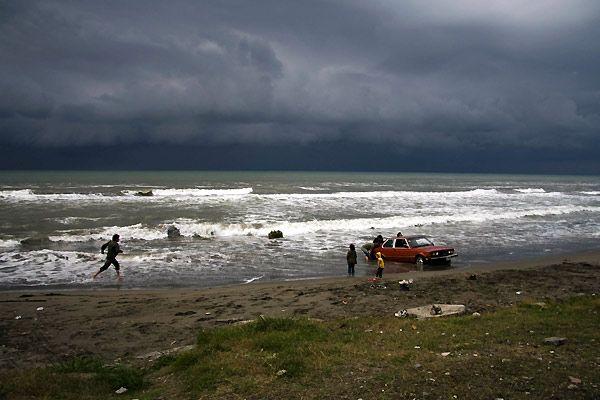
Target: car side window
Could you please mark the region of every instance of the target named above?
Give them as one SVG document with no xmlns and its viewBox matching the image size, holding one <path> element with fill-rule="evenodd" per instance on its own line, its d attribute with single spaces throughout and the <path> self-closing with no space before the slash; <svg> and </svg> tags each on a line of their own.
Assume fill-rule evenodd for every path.
<svg viewBox="0 0 600 400">
<path fill-rule="evenodd" d="M 395 246 L 397 248 L 407 248 L 408 246 L 405 240 L 403 239 L 396 239 Z"/>
<path fill-rule="evenodd" d="M 393 241 L 392 239 L 388 239 L 383 245 L 384 248 L 389 248 L 393 247 Z"/>
</svg>

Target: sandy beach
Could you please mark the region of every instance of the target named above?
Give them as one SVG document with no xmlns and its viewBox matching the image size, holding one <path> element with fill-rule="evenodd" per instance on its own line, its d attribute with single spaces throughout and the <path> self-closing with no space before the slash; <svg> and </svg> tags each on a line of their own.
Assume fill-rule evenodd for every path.
<svg viewBox="0 0 600 400">
<path fill-rule="evenodd" d="M 304 317 L 328 320 L 367 316 L 394 318 L 395 311 L 431 303 L 455 303 L 467 305 L 467 312 L 481 313 L 523 301 L 542 301 L 600 292 L 600 251 L 563 257 L 551 257 L 528 261 L 499 264 L 483 268 L 454 269 L 434 272 L 386 273 L 382 282 L 374 283 L 370 278 L 334 278 L 250 284 L 201 289 L 122 290 L 7 291 L 0 293 L 0 335 L 3 344 L 0 350 L 0 367 L 11 369 L 58 362 L 77 355 L 96 355 L 108 360 L 127 360 L 131 362 L 145 362 L 148 354 L 193 344 L 197 333 L 202 329 L 253 319 L 260 315 L 275 317 Z M 410 278 L 415 280 L 409 291 L 399 290 L 398 280 Z"/>
</svg>

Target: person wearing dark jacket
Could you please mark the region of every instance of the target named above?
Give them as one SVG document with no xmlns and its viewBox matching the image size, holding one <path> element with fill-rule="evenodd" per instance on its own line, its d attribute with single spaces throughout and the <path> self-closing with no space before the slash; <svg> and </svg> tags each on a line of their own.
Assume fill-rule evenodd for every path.
<svg viewBox="0 0 600 400">
<path fill-rule="evenodd" d="M 106 260 L 103 266 L 93 276 L 94 280 L 99 274 L 107 269 L 112 264 L 114 265 L 117 275 L 117 277 L 120 281 L 121 277 L 120 270 L 120 266 L 116 258 L 118 254 L 123 252 L 120 248 L 118 243 L 120 239 L 118 234 L 114 234 L 110 241 L 102 245 L 101 249 L 101 253 L 104 254 L 104 251 L 107 250 L 107 255 Z"/>
<path fill-rule="evenodd" d="M 355 266 L 357 263 L 357 255 L 354 244 L 350 244 L 349 249 L 347 253 L 348 275 L 349 276 L 354 276 L 355 274 Z"/>
</svg>

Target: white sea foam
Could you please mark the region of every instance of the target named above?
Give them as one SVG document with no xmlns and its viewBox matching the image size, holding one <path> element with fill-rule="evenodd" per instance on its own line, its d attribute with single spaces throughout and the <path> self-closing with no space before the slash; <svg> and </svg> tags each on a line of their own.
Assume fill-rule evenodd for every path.
<svg viewBox="0 0 600 400">
<path fill-rule="evenodd" d="M 246 235 L 257 236 L 266 236 L 271 230 L 278 229 L 283 231 L 286 236 L 300 236 L 322 231 L 331 232 L 361 231 L 371 226 L 381 229 L 403 228 L 412 226 L 453 223 L 480 223 L 488 221 L 557 215 L 563 215 L 583 211 L 598 212 L 600 207 L 570 206 L 566 205 L 522 210 L 515 210 L 500 212 L 496 210 L 482 211 L 466 214 L 461 213 L 432 215 L 400 215 L 377 218 L 364 218 L 325 220 L 315 220 L 296 222 L 265 220 L 261 221 L 255 220 L 251 223 L 219 223 L 201 222 L 190 219 L 180 219 L 173 222 L 178 228 L 183 236 L 199 235 L 205 237 L 215 236 L 220 237 L 242 236 Z M 167 227 L 172 223 L 165 223 L 155 227 L 147 227 L 140 224 L 118 227 L 120 226 L 103 227 L 92 233 L 76 231 L 65 231 L 61 234 L 49 236 L 52 241 L 78 242 L 94 240 L 98 241 L 107 239 L 115 233 L 119 233 L 124 240 L 158 240 L 167 238 Z"/>
<path fill-rule="evenodd" d="M 58 232 L 58 234 L 49 236 L 50 240 L 54 241 L 75 242 L 97 241 L 106 240 L 116 233 L 117 233 L 122 237 L 131 240 L 155 240 L 167 238 L 166 228 L 167 228 L 165 224 L 164 229 L 160 229 L 145 227 L 141 224 L 137 224 L 128 226 L 121 226 L 102 227 L 89 234 L 90 229 L 85 232 L 89 232 L 84 234 L 79 230 L 74 230 Z"/>
<path fill-rule="evenodd" d="M 247 284 L 261 279 L 265 276 L 263 275 L 260 276 L 246 279 L 244 281 L 245 284 Z"/>
<path fill-rule="evenodd" d="M 596 196 L 600 195 L 600 191 L 581 191 L 580 193 L 584 194 L 585 195 Z"/>
<path fill-rule="evenodd" d="M 514 190 L 521 193 L 546 193 L 546 191 L 542 188 L 532 188 L 518 189 L 519 188 L 515 189 Z"/>
<path fill-rule="evenodd" d="M 253 188 L 249 187 L 248 188 L 228 189 L 214 189 L 198 188 L 176 189 L 152 189 L 153 197 L 184 198 L 196 197 L 217 196 L 240 196 L 249 194 L 253 192 Z M 134 195 L 139 191 L 132 191 L 128 190 L 123 192 L 125 194 L 130 195 Z"/>
<path fill-rule="evenodd" d="M 166 199 L 177 201 L 187 201 L 197 199 L 232 197 L 237 197 L 246 195 L 252 193 L 253 188 L 221 189 L 203 189 L 193 188 L 191 189 L 152 189 L 153 196 L 136 196 L 139 190 L 125 190 L 120 194 L 84 193 L 35 193 L 32 189 L 10 190 L 6 190 L 0 191 L 0 199 L 5 201 L 14 202 L 109 202 L 113 201 L 126 202 L 136 201 L 140 202 L 163 201 Z"/>
<path fill-rule="evenodd" d="M 6 249 L 7 248 L 13 248 L 19 245 L 21 243 L 17 240 L 11 239 L 0 239 L 0 248 Z"/>
<path fill-rule="evenodd" d="M 309 199 L 321 199 L 319 198 L 330 199 L 346 198 L 357 199 L 373 199 L 375 200 L 389 198 L 425 198 L 433 196 L 441 196 L 457 198 L 482 197 L 492 196 L 502 194 L 495 189 L 473 189 L 475 190 L 463 191 L 435 192 L 395 191 L 370 191 L 322 193 L 302 193 L 280 194 L 268 194 L 258 195 L 259 197 L 271 199 L 284 200 Z"/>
<path fill-rule="evenodd" d="M 58 222 L 58 223 L 66 225 L 75 223 L 83 221 L 98 221 L 102 219 L 101 217 L 94 218 L 90 217 L 64 217 L 62 218 L 55 218 L 54 221 Z"/>
</svg>

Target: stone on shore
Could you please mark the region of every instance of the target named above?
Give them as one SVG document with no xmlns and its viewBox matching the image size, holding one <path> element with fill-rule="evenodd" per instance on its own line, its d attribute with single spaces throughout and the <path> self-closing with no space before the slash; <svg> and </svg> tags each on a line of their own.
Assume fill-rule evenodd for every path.
<svg viewBox="0 0 600 400">
<path fill-rule="evenodd" d="M 269 231 L 268 238 L 270 239 L 283 238 L 283 234 L 282 231 L 278 230 L 274 230 L 270 232 Z"/>
<path fill-rule="evenodd" d="M 175 238 L 179 238 L 181 235 L 180 231 L 176 226 L 172 225 L 167 228 L 167 232 L 168 238 L 172 238 L 171 239 Z"/>
<path fill-rule="evenodd" d="M 567 339 L 563 337 L 549 337 L 544 339 L 544 343 L 549 344 L 551 344 L 557 346 L 564 345 L 562 344 L 566 343 Z"/>
</svg>

